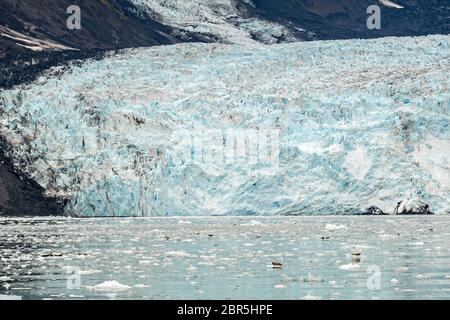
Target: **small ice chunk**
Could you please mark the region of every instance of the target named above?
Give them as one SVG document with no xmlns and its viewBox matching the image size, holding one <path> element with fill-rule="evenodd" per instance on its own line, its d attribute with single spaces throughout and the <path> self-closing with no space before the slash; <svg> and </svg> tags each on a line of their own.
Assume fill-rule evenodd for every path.
<svg viewBox="0 0 450 320">
<path fill-rule="evenodd" d="M 332 231 L 339 230 L 348 229 L 345 225 L 339 224 L 326 224 L 325 229 L 325 230 Z"/>
<path fill-rule="evenodd" d="M 311 274 L 309 274 L 308 277 L 308 282 L 323 282 L 323 279 L 319 276 L 315 276 Z"/>
<path fill-rule="evenodd" d="M 319 296 L 316 296 L 308 294 L 306 296 L 302 297 L 302 300 L 320 300 L 323 299 Z"/>
<path fill-rule="evenodd" d="M 106 281 L 97 285 L 88 287 L 89 289 L 97 291 L 110 292 L 114 292 L 125 291 L 131 288 L 130 286 L 122 284 L 119 282 L 115 280 L 110 280 L 112 281 Z"/>
<path fill-rule="evenodd" d="M 358 269 L 360 268 L 360 264 L 356 263 L 348 263 L 350 264 L 341 265 L 339 268 L 339 269 L 344 270 L 353 270 Z"/>
<path fill-rule="evenodd" d="M 338 288 L 339 286 L 338 287 L 338 282 L 336 280 L 332 280 L 328 282 L 330 283 L 329 284 L 334 288 Z"/>
<path fill-rule="evenodd" d="M 282 284 L 278 284 L 274 286 L 276 289 L 282 289 L 286 287 L 286 286 Z"/>
<path fill-rule="evenodd" d="M 396 286 L 400 284 L 400 281 L 394 278 L 395 279 L 391 279 L 391 281 L 390 281 L 392 285 Z"/>
<path fill-rule="evenodd" d="M 250 222 L 242 224 L 244 227 L 244 225 L 247 226 L 255 226 L 263 224 L 259 221 L 255 220 L 251 220 Z"/>
<path fill-rule="evenodd" d="M 191 254 L 188 253 L 183 251 L 169 251 L 164 254 L 168 257 L 178 257 L 183 258 L 191 257 Z"/>
<path fill-rule="evenodd" d="M 187 271 L 192 272 L 193 272 L 197 270 L 197 268 L 191 265 L 187 268 Z"/>
<path fill-rule="evenodd" d="M 385 240 L 394 239 L 392 238 L 397 238 L 397 236 L 390 234 L 385 234 L 383 233 L 378 235 L 380 239 Z"/>
<path fill-rule="evenodd" d="M 79 275 L 89 275 L 101 273 L 101 271 L 99 270 L 93 269 L 89 269 L 91 270 L 83 270 L 79 271 Z"/>
<path fill-rule="evenodd" d="M 407 267 L 397 267 L 396 269 L 395 267 L 395 272 L 401 273 L 402 272 L 406 272 L 410 269 Z"/>
</svg>

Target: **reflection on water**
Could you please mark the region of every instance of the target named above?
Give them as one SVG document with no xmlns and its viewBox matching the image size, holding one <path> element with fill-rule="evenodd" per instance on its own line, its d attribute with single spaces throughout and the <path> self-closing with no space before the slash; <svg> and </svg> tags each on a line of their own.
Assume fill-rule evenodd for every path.
<svg viewBox="0 0 450 320">
<path fill-rule="evenodd" d="M 131 218 L 109 219 L 29 218 L 0 218 L 0 298 L 47 299 L 308 299 L 381 299 L 450 298 L 450 216 L 379 217 L 329 217 L 219 218 Z"/>
</svg>

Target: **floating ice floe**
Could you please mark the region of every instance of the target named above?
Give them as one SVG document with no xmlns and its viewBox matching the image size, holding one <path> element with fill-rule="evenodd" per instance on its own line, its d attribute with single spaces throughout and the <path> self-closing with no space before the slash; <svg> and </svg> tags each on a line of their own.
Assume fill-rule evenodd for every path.
<svg viewBox="0 0 450 320">
<path fill-rule="evenodd" d="M 86 288 L 97 291 L 110 292 L 116 292 L 125 291 L 131 289 L 131 286 L 125 285 L 115 280 L 110 280 L 112 281 L 106 281 L 102 283 L 98 284 L 94 286 L 89 286 Z"/>
<path fill-rule="evenodd" d="M 306 277 L 305 282 L 309 282 L 313 283 L 318 282 L 322 282 L 324 281 L 322 277 L 318 276 L 314 276 L 313 274 L 309 273 L 307 279 Z"/>
<path fill-rule="evenodd" d="M 348 263 L 350 264 L 341 265 L 339 268 L 339 269 L 344 270 L 355 270 L 360 268 L 360 264 L 358 263 Z"/>
<path fill-rule="evenodd" d="M 323 299 L 319 296 L 316 296 L 308 294 L 300 299 L 305 300 L 320 300 Z"/>
<path fill-rule="evenodd" d="M 410 269 L 407 267 L 397 267 L 396 269 L 395 267 L 395 272 L 400 273 L 406 272 Z"/>
<path fill-rule="evenodd" d="M 187 269 L 187 271 L 192 272 L 194 272 L 198 269 L 192 265 L 190 265 Z"/>
<path fill-rule="evenodd" d="M 263 224 L 259 221 L 255 220 L 251 220 L 250 222 L 242 224 L 244 226 L 258 226 Z"/>
<path fill-rule="evenodd" d="M 349 228 L 344 225 L 340 224 L 326 224 L 325 229 L 326 230 L 330 231 L 341 230 L 347 229 Z"/>
<path fill-rule="evenodd" d="M 190 221 L 184 220 L 180 220 L 176 223 L 181 224 L 192 224 L 192 222 Z"/>
<path fill-rule="evenodd" d="M 191 257 L 192 255 L 186 252 L 182 251 L 170 251 L 163 253 L 168 257 L 173 257 L 184 258 Z"/>
</svg>

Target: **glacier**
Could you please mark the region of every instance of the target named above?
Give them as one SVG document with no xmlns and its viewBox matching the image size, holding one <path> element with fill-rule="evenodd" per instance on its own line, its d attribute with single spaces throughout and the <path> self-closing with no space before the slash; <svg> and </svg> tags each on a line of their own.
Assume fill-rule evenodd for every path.
<svg viewBox="0 0 450 320">
<path fill-rule="evenodd" d="M 303 34 L 309 38 L 313 37 L 314 33 L 305 30 L 297 26 L 290 25 L 289 27 L 277 22 L 269 21 L 257 15 L 251 14 L 248 10 L 256 7 L 252 0 L 210 0 L 206 1 L 202 0 L 192 0 L 188 1 L 182 0 L 131 0 L 136 7 L 150 15 L 154 19 L 166 25 L 176 28 L 175 36 L 181 39 L 185 38 L 189 39 L 192 34 L 201 37 L 209 42 L 234 43 L 249 43 L 257 41 L 267 44 L 272 44 L 282 42 L 294 42 L 299 40 L 295 33 L 299 33 Z"/>
<path fill-rule="evenodd" d="M 33 82 L 0 92 L 0 134 L 10 147 L 8 153 L 17 169 L 31 177 L 46 189 L 46 194 L 66 199 L 65 214 L 72 216 L 125 216 L 359 214 L 375 209 L 390 214 L 426 209 L 438 214 L 450 213 L 450 79 L 450 36 L 436 35 L 427 37 L 383 38 L 372 40 L 341 40 L 265 45 L 252 42 L 240 44 L 208 44 L 194 43 L 124 50 L 109 53 L 103 60 L 92 60 L 53 69 Z"/>
</svg>

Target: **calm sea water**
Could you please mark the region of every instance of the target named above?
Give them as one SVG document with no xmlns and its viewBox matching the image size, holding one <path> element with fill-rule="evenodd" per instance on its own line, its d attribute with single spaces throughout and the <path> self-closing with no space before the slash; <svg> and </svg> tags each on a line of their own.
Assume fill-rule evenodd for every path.
<svg viewBox="0 0 450 320">
<path fill-rule="evenodd" d="M 105 219 L 37 218 L 0 218 L 0 298 L 45 299 L 383 299 L 450 298 L 450 216 L 373 217 L 351 216 L 310 217 L 232 218 L 137 218 Z"/>
</svg>

